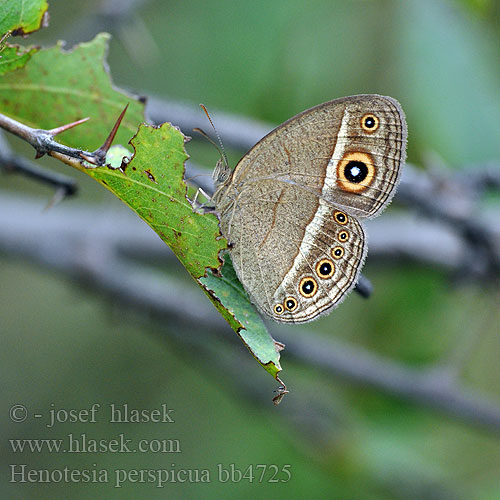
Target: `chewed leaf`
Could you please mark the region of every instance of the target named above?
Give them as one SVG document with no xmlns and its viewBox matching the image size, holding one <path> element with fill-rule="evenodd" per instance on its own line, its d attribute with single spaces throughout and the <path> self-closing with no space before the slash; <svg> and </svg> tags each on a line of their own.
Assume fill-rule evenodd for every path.
<svg viewBox="0 0 500 500">
<path fill-rule="evenodd" d="M 2 47 L 0 47 L 0 76 L 5 74 L 16 69 L 23 67 L 31 57 L 38 49 L 34 48 L 26 50 L 18 46 L 5 45 Z"/>
<path fill-rule="evenodd" d="M 99 147 L 111 129 L 117 117 L 128 103 L 129 107 L 115 139 L 115 144 L 127 144 L 136 131 L 138 124 L 144 120 L 143 111 L 144 105 L 134 97 L 114 88 L 104 64 L 104 60 L 108 45 L 109 35 L 100 33 L 92 42 L 83 43 L 68 51 L 63 50 L 61 43 L 48 49 L 42 49 L 32 54 L 30 60 L 21 68 L 4 75 L 0 82 L 0 99 L 2 103 L 2 113 L 35 128 L 51 129 L 59 125 L 72 122 L 85 117 L 90 117 L 89 123 L 85 126 L 76 127 L 60 135 L 58 139 L 66 145 L 91 151 Z"/>
<path fill-rule="evenodd" d="M 142 124 L 137 134 L 131 141 L 135 153 L 132 159 L 124 163 L 121 169 L 103 167 L 82 170 L 109 189 L 146 221 L 172 250 L 195 279 L 258 361 L 277 379 L 280 370 L 278 345 L 273 340 L 237 278 L 228 257 L 222 269 L 222 277 L 209 270 L 219 268 L 221 263 L 219 257 L 220 251 L 227 248 L 227 241 L 220 236 L 216 215 L 196 213 L 187 198 L 187 189 L 184 179 L 184 162 L 187 158 L 184 146 L 185 136 L 176 128 L 166 122 L 158 128 Z M 116 149 L 118 157 L 127 151 Z"/>
<path fill-rule="evenodd" d="M 185 138 L 179 130 L 165 122 L 160 128 L 142 124 L 136 136 L 130 141 L 136 153 L 131 161 L 122 169 L 113 169 L 106 167 L 83 170 L 109 189 L 128 205 L 155 230 L 158 235 L 167 243 L 194 278 L 204 277 L 206 268 L 219 268 L 221 263 L 218 257 L 219 251 L 226 247 L 226 243 L 220 236 L 216 216 L 195 213 L 186 196 L 187 188 L 183 181 L 184 161 L 188 158 L 184 148 Z"/>
<path fill-rule="evenodd" d="M 275 379 L 281 370 L 279 361 L 280 357 L 281 344 L 277 344 L 270 335 L 255 308 L 251 303 L 233 268 L 229 257 L 225 256 L 225 261 L 221 271 L 222 276 L 218 276 L 211 273 L 198 280 L 205 286 L 221 313 L 237 333 L 253 355 Z"/>
<path fill-rule="evenodd" d="M 48 4 L 47 0 L 0 0 L 0 36 L 11 31 L 13 35 L 25 35 L 41 28 L 48 8 Z"/>
</svg>

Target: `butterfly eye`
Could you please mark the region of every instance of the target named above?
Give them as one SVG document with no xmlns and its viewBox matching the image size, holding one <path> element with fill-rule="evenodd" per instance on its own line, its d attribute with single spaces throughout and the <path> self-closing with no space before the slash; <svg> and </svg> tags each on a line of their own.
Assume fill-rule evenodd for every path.
<svg viewBox="0 0 500 500">
<path fill-rule="evenodd" d="M 347 231 L 343 230 L 344 231 L 339 232 L 338 236 L 338 240 L 341 242 L 346 242 L 349 238 L 349 234 Z"/>
<path fill-rule="evenodd" d="M 289 311 L 293 311 L 297 308 L 298 304 L 296 299 L 293 297 L 288 297 L 285 301 L 285 306 Z"/>
<path fill-rule="evenodd" d="M 274 306 L 274 310 L 275 314 L 280 315 L 284 312 L 284 309 L 282 305 L 281 304 L 277 304 Z"/>
<path fill-rule="evenodd" d="M 340 224 L 343 225 L 345 225 L 348 221 L 347 215 L 344 213 L 340 211 L 336 211 L 334 214 L 335 221 Z"/>
<path fill-rule="evenodd" d="M 338 259 L 342 258 L 344 254 L 344 250 L 342 247 L 338 246 L 334 248 L 333 248 L 331 252 L 332 256 L 334 259 Z"/>
<path fill-rule="evenodd" d="M 319 277 L 325 279 L 329 278 L 333 275 L 335 271 L 335 267 L 333 263 L 328 259 L 322 259 L 317 263 L 316 267 L 316 271 Z"/>
<path fill-rule="evenodd" d="M 365 180 L 368 174 L 368 168 L 366 164 L 362 162 L 358 161 L 349 161 L 344 168 L 344 175 L 346 179 L 350 182 L 354 184 L 358 184 Z"/>
<path fill-rule="evenodd" d="M 368 133 L 372 133 L 374 132 L 379 128 L 380 122 L 379 118 L 376 115 L 372 114 L 365 114 L 361 119 L 361 126 L 364 131 Z"/>
<path fill-rule="evenodd" d="M 314 296 L 316 292 L 318 287 L 317 283 L 315 279 L 311 277 L 304 277 L 300 282 L 299 286 L 299 290 L 300 294 L 307 298 Z"/>
<path fill-rule="evenodd" d="M 368 188 L 375 178 L 376 170 L 372 157 L 368 153 L 362 152 L 347 152 L 337 166 L 337 184 L 339 188 L 346 192 L 353 193 L 360 193 Z"/>
</svg>

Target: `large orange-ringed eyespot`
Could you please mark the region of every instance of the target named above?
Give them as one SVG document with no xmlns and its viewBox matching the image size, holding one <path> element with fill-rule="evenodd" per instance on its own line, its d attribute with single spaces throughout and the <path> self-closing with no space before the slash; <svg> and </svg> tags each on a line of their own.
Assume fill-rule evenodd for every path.
<svg viewBox="0 0 500 500">
<path fill-rule="evenodd" d="M 337 184 L 340 189 L 346 192 L 353 193 L 361 193 L 369 187 L 375 178 L 376 168 L 370 153 L 359 152 L 347 152 L 337 166 Z"/>
<path fill-rule="evenodd" d="M 298 304 L 297 300 L 293 297 L 288 297 L 287 299 L 286 297 L 284 304 L 287 310 L 292 311 L 293 311 L 297 308 Z"/>
<path fill-rule="evenodd" d="M 318 287 L 316 280 L 312 277 L 308 276 L 301 279 L 299 286 L 299 293 L 303 296 L 307 298 L 314 296 L 317 291 Z"/>
<path fill-rule="evenodd" d="M 346 214 L 340 211 L 335 211 L 334 216 L 335 221 L 340 224 L 343 225 L 347 224 L 348 220 L 348 218 Z"/>
<path fill-rule="evenodd" d="M 335 246 L 331 251 L 331 254 L 334 259 L 338 259 L 342 258 L 345 252 L 343 247 L 339 246 Z"/>
<path fill-rule="evenodd" d="M 280 304 L 275 304 L 273 309 L 275 314 L 280 315 L 284 312 L 284 309 L 282 305 Z"/>
<path fill-rule="evenodd" d="M 343 243 L 344 242 L 348 241 L 349 237 L 349 235 L 348 231 L 344 230 L 339 232 L 337 237 L 339 241 Z"/>
<path fill-rule="evenodd" d="M 376 115 L 369 113 L 363 116 L 360 121 L 362 129 L 366 132 L 370 134 L 374 132 L 379 128 L 380 122 L 379 118 Z"/>
<path fill-rule="evenodd" d="M 334 275 L 335 269 L 333 262 L 328 259 L 321 259 L 316 265 L 316 272 L 320 278 L 325 279 L 327 279 Z"/>
</svg>

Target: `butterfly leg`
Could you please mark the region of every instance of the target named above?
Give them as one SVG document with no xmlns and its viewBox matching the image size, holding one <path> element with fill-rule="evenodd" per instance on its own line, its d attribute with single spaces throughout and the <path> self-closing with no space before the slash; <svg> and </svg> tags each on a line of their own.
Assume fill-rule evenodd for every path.
<svg viewBox="0 0 500 500">
<path fill-rule="evenodd" d="M 198 198 L 200 194 L 204 196 L 207 200 L 212 201 L 211 197 L 199 186 L 191 203 L 193 211 L 203 213 L 215 213 L 215 205 L 209 205 L 199 202 Z"/>
</svg>

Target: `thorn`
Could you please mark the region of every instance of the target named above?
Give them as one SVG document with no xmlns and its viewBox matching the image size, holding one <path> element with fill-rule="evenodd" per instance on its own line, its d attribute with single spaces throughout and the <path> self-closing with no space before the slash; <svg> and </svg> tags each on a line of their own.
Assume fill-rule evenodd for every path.
<svg viewBox="0 0 500 500">
<path fill-rule="evenodd" d="M 95 157 L 93 152 L 91 155 L 88 155 L 83 152 L 79 152 L 79 155 L 81 158 L 89 163 L 96 165 L 100 165 L 98 158 Z"/>
<path fill-rule="evenodd" d="M 54 207 L 62 201 L 66 196 L 66 189 L 63 187 L 59 187 L 55 192 L 53 196 L 43 210 L 45 212 Z"/>
<path fill-rule="evenodd" d="M 48 130 L 47 131 L 50 135 L 55 136 L 65 131 L 75 127 L 89 120 L 89 117 L 85 117 L 87 118 L 84 118 L 68 124 Z"/>
<path fill-rule="evenodd" d="M 129 106 L 129 102 L 127 104 L 119 116 L 114 125 L 110 133 L 105 141 L 102 146 L 93 152 L 95 158 L 101 165 L 104 164 L 107 151 L 108 151 L 115 137 L 119 127 Z"/>
</svg>

